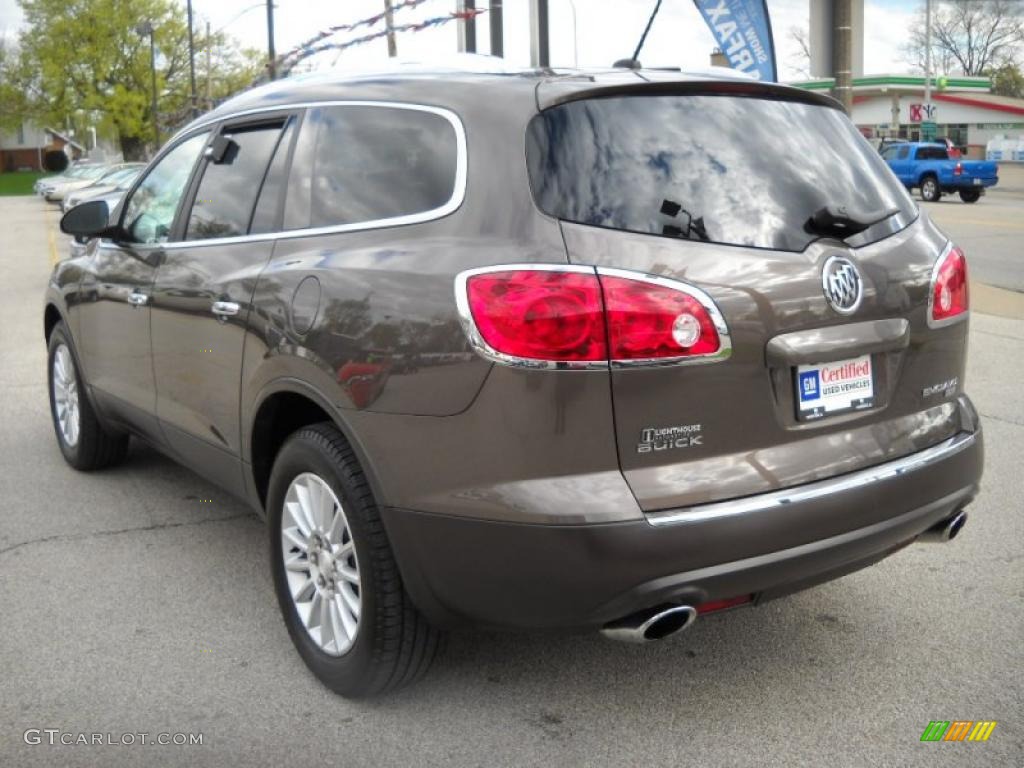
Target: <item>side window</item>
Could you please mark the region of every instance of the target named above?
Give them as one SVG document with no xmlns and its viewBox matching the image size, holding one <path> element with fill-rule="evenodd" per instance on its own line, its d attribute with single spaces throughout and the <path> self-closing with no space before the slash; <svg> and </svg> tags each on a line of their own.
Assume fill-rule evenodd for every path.
<svg viewBox="0 0 1024 768">
<path fill-rule="evenodd" d="M 883 150 L 882 154 L 883 158 L 887 160 L 894 160 L 898 151 L 898 147 L 892 146 Z"/>
<path fill-rule="evenodd" d="M 250 233 L 257 234 L 274 231 L 278 224 L 278 219 L 286 178 L 288 156 L 293 137 L 296 131 L 296 120 L 290 120 L 279 141 L 259 195 L 253 215 Z"/>
<path fill-rule="evenodd" d="M 221 137 L 228 141 L 219 157 L 206 161 L 188 220 L 185 235 L 186 240 L 210 239 L 244 235 L 248 233 L 254 207 L 272 156 L 281 135 L 282 122 L 274 124 L 224 130 Z"/>
<path fill-rule="evenodd" d="M 190 137 L 169 151 L 150 171 L 132 194 L 125 206 L 122 226 L 131 241 L 146 244 L 166 243 L 180 200 L 184 193 L 192 170 L 209 134 L 205 132 Z"/>
<path fill-rule="evenodd" d="M 906 159 L 909 155 L 909 147 L 905 146 L 902 146 L 899 148 L 898 159 L 902 160 Z"/>
<path fill-rule="evenodd" d="M 368 106 L 335 106 L 310 109 L 304 121 L 292 164 L 285 214 L 285 229 L 334 226 L 384 220 L 432 211 L 447 204 L 455 193 L 458 148 L 455 128 L 445 117 L 432 112 L 403 108 Z"/>
</svg>

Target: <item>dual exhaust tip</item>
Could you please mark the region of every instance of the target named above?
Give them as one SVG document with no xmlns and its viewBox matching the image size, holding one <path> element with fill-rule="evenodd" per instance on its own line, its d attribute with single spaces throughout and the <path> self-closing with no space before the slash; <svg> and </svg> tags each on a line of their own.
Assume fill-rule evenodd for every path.
<svg viewBox="0 0 1024 768">
<path fill-rule="evenodd" d="M 677 635 L 691 626 L 698 616 L 697 608 L 690 605 L 670 605 L 638 612 L 624 618 L 605 625 L 600 631 L 604 637 L 618 641 L 639 644 L 667 639 Z M 933 543 L 945 543 L 953 540 L 960 533 L 967 521 L 967 513 L 962 508 L 948 518 L 940 522 L 920 535 L 918 541 Z"/>
<path fill-rule="evenodd" d="M 918 541 L 926 543 L 946 543 L 953 540 L 958 535 L 965 525 L 967 520 L 967 512 L 961 509 L 948 518 L 940 522 L 926 531 L 918 537 Z"/>
<path fill-rule="evenodd" d="M 638 644 L 667 639 L 680 633 L 693 624 L 698 615 L 697 608 L 689 605 L 676 605 L 639 612 L 606 625 L 601 630 L 602 636 L 614 640 Z"/>
</svg>

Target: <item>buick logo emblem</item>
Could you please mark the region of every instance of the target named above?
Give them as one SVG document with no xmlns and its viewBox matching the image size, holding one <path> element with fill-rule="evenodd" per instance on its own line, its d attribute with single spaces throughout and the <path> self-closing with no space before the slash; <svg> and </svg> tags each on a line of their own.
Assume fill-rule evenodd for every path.
<svg viewBox="0 0 1024 768">
<path fill-rule="evenodd" d="M 822 283 L 825 296 L 834 310 L 841 314 L 852 314 L 860 305 L 863 294 L 863 283 L 859 271 L 851 261 L 841 256 L 832 256 L 825 263 L 822 274 Z"/>
</svg>

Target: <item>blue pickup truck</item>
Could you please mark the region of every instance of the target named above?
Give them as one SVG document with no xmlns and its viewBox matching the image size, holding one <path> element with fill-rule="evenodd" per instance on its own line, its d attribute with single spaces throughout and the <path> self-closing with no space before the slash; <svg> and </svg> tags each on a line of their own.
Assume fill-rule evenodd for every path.
<svg viewBox="0 0 1024 768">
<path fill-rule="evenodd" d="M 950 157 L 946 146 L 937 143 L 906 142 L 887 146 L 882 152 L 882 156 L 899 179 L 908 189 L 919 188 L 922 199 L 931 202 L 937 202 L 943 194 L 959 193 L 960 199 L 967 203 L 975 203 L 984 193 L 985 188 L 995 186 L 998 181 L 998 168 L 996 162 L 964 160 Z"/>
</svg>

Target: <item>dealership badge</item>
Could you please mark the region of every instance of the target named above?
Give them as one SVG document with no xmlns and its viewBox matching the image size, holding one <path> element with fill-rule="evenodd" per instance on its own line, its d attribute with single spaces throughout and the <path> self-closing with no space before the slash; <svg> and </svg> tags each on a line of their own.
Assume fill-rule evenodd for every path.
<svg viewBox="0 0 1024 768">
<path fill-rule="evenodd" d="M 832 256 L 825 263 L 822 274 L 823 291 L 832 308 L 837 312 L 845 315 L 852 314 L 859 306 L 863 297 L 863 282 L 857 267 L 847 258 L 840 256 Z"/>
</svg>

